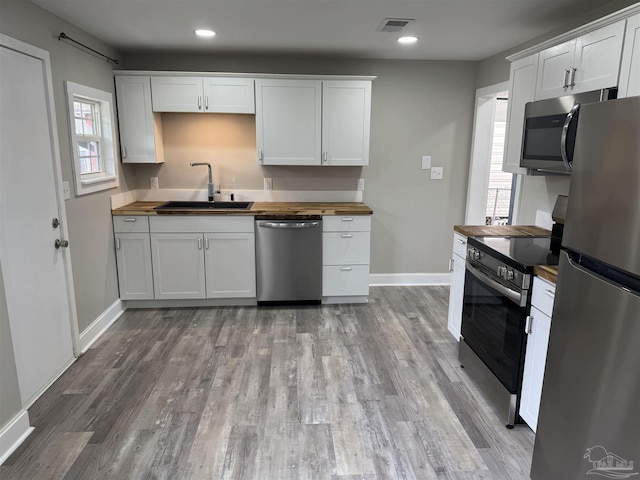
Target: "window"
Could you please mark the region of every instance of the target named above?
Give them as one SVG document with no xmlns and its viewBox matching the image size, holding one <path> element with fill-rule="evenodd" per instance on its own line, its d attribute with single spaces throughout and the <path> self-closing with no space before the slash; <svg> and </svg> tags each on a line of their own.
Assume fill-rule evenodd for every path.
<svg viewBox="0 0 640 480">
<path fill-rule="evenodd" d="M 115 126 L 112 94 L 99 90 L 70 82 L 65 82 L 67 96 L 74 175 L 76 190 L 76 195 L 82 195 L 98 191 L 117 187 L 119 183 L 116 159 Z"/>
</svg>

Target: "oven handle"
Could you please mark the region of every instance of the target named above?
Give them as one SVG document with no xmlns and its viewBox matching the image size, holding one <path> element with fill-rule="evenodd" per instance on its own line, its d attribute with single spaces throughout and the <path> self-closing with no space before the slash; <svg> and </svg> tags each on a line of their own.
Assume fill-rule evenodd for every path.
<svg viewBox="0 0 640 480">
<path fill-rule="evenodd" d="M 486 275 L 471 265 L 467 261 L 466 266 L 467 271 L 473 274 L 479 281 L 492 288 L 496 290 L 500 293 L 519 306 L 523 306 L 522 303 L 523 296 L 522 293 L 511 289 L 497 282 Z"/>
</svg>

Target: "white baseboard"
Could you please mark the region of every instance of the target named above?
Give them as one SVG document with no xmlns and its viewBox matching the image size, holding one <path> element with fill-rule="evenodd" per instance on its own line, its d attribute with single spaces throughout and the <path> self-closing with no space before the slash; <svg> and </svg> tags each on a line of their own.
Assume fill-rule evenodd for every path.
<svg viewBox="0 0 640 480">
<path fill-rule="evenodd" d="M 368 303 L 368 296 L 322 296 L 322 305 L 328 304 L 326 305 L 335 304 L 355 304 Z"/>
<path fill-rule="evenodd" d="M 119 298 L 110 306 L 86 329 L 79 335 L 79 346 L 80 354 L 85 353 L 98 338 L 124 313 L 125 309 L 123 304 Z"/>
<path fill-rule="evenodd" d="M 370 274 L 369 278 L 370 278 L 369 282 L 371 287 L 380 286 L 429 286 L 450 285 L 451 281 L 451 273 L 394 273 L 392 274 Z"/>
<path fill-rule="evenodd" d="M 27 410 L 22 410 L 5 426 L 0 431 L 0 465 L 2 465 L 7 459 L 22 443 L 35 428 L 30 426 L 28 413 Z"/>
</svg>

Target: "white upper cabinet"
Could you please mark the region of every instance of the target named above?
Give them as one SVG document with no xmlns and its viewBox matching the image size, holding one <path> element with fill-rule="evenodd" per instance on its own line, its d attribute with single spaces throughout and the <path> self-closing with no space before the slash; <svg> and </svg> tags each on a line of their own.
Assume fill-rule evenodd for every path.
<svg viewBox="0 0 640 480">
<path fill-rule="evenodd" d="M 620 98 L 640 95 L 640 14 L 637 14 L 627 19 L 627 24 L 623 52 L 623 56 L 621 68 L 618 97 Z"/>
<path fill-rule="evenodd" d="M 258 162 L 263 165 L 320 165 L 321 155 L 321 113 L 322 84 L 320 80 L 274 79 L 257 79 L 255 83 L 256 95 L 256 129 Z"/>
<path fill-rule="evenodd" d="M 255 111 L 253 79 L 228 77 L 188 76 L 177 75 L 177 76 L 151 76 L 152 87 L 153 107 L 154 112 L 162 112 L 231 113 L 254 113 Z"/>
<path fill-rule="evenodd" d="M 298 165 L 357 166 L 368 165 L 370 125 L 371 81 L 347 80 L 275 79 L 257 79 L 256 84 L 256 124 L 258 160 L 261 165 Z"/>
<path fill-rule="evenodd" d="M 323 81 L 322 88 L 323 95 L 322 128 L 322 165 L 358 166 L 369 164 L 369 143 L 371 92 L 371 81 Z"/>
<path fill-rule="evenodd" d="M 158 115 L 153 113 L 151 95 L 151 81 L 149 76 L 125 76 L 115 76 L 119 129 L 122 163 L 160 163 L 164 162 L 161 124 Z"/>
<path fill-rule="evenodd" d="M 534 54 L 522 59 L 512 62 L 511 67 L 505 148 L 503 162 L 503 171 L 518 174 L 526 174 L 527 170 L 519 166 L 520 162 L 524 122 L 525 104 L 534 100 L 535 94 L 539 54 Z"/>
<path fill-rule="evenodd" d="M 564 95 L 617 86 L 625 28 L 625 20 L 621 20 L 540 52 L 539 57 L 537 83 L 535 100 L 558 97 Z"/>
</svg>

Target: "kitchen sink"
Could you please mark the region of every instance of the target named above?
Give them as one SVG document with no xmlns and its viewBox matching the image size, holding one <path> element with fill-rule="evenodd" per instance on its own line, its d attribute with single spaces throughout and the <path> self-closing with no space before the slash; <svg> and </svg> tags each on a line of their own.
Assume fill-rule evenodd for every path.
<svg viewBox="0 0 640 480">
<path fill-rule="evenodd" d="M 239 210 L 246 210 L 250 209 L 254 202 L 228 201 L 218 201 L 214 202 L 202 201 L 168 201 L 154 208 L 154 210 L 214 210 L 224 210 L 228 209 Z"/>
</svg>

